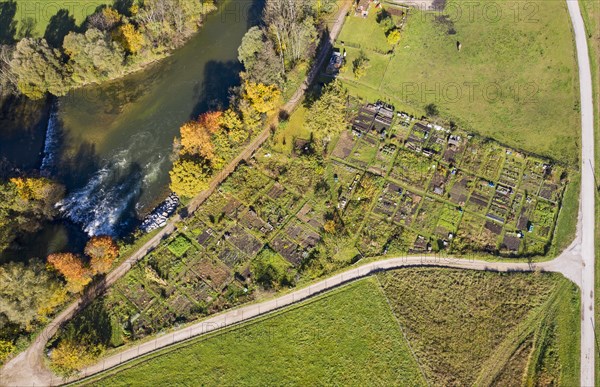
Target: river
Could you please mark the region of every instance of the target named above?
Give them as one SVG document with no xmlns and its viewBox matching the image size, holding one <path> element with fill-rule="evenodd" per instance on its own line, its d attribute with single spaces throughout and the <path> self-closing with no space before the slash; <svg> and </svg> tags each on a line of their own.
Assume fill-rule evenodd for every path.
<svg viewBox="0 0 600 387">
<path fill-rule="evenodd" d="M 73 228 L 91 236 L 108 234 L 117 237 L 123 236 L 137 226 L 141 217 L 167 196 L 173 143 L 181 124 L 210 109 L 227 106 L 230 87 L 238 85 L 241 66 L 237 60 L 237 49 L 246 30 L 257 22 L 263 3 L 259 0 L 227 0 L 218 5 L 219 10 L 207 17 L 201 30 L 190 41 L 167 58 L 120 80 L 79 89 L 55 101 L 49 115 L 46 138 L 41 150 L 40 164 L 42 173 L 63 182 L 67 189 L 67 197 L 59 204 L 64 220 L 59 226 L 55 223 L 20 244 L 34 246 L 26 255 L 40 255 L 63 249 L 71 250 L 80 246 L 74 241 L 83 239 Z"/>
</svg>

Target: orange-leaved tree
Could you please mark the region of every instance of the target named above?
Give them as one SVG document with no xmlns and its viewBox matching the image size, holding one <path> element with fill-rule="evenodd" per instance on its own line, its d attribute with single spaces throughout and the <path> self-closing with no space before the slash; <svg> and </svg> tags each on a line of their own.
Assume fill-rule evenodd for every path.
<svg viewBox="0 0 600 387">
<path fill-rule="evenodd" d="M 201 125 L 205 127 L 210 133 L 216 133 L 220 129 L 221 121 L 221 116 L 224 114 L 220 111 L 213 111 L 211 112 L 206 112 L 199 116 L 198 121 Z"/>
<path fill-rule="evenodd" d="M 84 251 L 87 256 L 90 257 L 90 267 L 93 274 L 106 273 L 109 271 L 114 261 L 118 257 L 119 251 L 118 246 L 110 236 L 93 236 L 87 243 Z"/>
<path fill-rule="evenodd" d="M 181 139 L 181 154 L 185 154 L 193 156 L 198 155 L 211 162 L 215 156 L 215 147 L 212 140 L 212 136 L 221 130 L 221 118 L 223 113 L 218 111 L 204 113 L 196 120 L 185 123 L 180 129 Z"/>
<path fill-rule="evenodd" d="M 86 285 L 92 280 L 92 274 L 79 257 L 72 253 L 56 253 L 48 256 L 48 262 L 58 271 L 63 275 L 67 282 L 67 288 L 70 292 L 75 293 L 81 292 Z"/>
</svg>

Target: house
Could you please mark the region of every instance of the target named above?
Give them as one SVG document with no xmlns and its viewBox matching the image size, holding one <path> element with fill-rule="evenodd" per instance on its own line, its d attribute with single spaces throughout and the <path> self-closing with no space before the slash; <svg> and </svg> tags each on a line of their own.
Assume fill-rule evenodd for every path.
<svg viewBox="0 0 600 387">
<path fill-rule="evenodd" d="M 371 0 L 358 0 L 358 2 L 356 6 L 356 9 L 355 16 L 359 16 L 366 17 L 368 16 Z"/>
</svg>

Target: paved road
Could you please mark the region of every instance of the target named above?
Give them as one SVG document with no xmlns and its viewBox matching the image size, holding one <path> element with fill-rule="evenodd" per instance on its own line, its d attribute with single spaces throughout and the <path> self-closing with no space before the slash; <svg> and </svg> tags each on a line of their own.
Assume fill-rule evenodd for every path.
<svg viewBox="0 0 600 387">
<path fill-rule="evenodd" d="M 594 311 L 595 257 L 595 196 L 596 192 L 594 170 L 595 161 L 594 152 L 594 118 L 592 84 L 588 49 L 584 23 L 581 14 L 578 0 L 566 0 L 575 36 L 579 71 L 582 136 L 581 177 L 582 181 L 580 203 L 580 219 L 581 255 L 583 262 L 583 267 L 580 286 L 582 303 L 581 324 L 581 386 L 595 386 L 595 340 L 594 323 L 595 315 Z"/>
<path fill-rule="evenodd" d="M 77 379 L 92 375 L 117 366 L 138 357 L 186 340 L 226 327 L 237 324 L 297 303 L 346 283 L 356 280 L 381 271 L 419 266 L 444 267 L 483 271 L 510 272 L 519 271 L 523 272 L 540 271 L 558 272 L 566 275 L 569 279 L 578 284 L 580 280 L 581 267 L 579 258 L 568 249 L 559 257 L 551 261 L 539 263 L 492 262 L 447 257 L 425 256 L 412 256 L 393 258 L 369 263 L 356 267 L 351 268 L 343 272 L 309 286 L 267 301 L 238 308 L 216 315 L 195 324 L 175 331 L 113 355 L 94 365 L 83 370 Z M 57 379 L 57 384 L 62 381 Z"/>
<path fill-rule="evenodd" d="M 577 238 L 568 250 L 552 261 L 536 264 L 514 263 L 494 263 L 458 259 L 412 256 L 371 263 L 342 273 L 311 286 L 263 303 L 244 307 L 221 314 L 169 335 L 158 338 L 108 358 L 101 363 L 85 370 L 83 375 L 89 375 L 141 355 L 186 339 L 255 317 L 268 312 L 300 301 L 341 284 L 379 271 L 410 266 L 441 266 L 475 270 L 524 271 L 538 270 L 559 272 L 580 286 L 582 293 L 581 347 L 581 386 L 594 386 L 594 270 L 595 254 L 594 237 L 595 223 L 594 214 L 595 186 L 592 166 L 594 162 L 593 104 L 589 61 L 585 31 L 577 0 L 566 0 L 575 33 L 578 57 L 581 95 L 582 127 L 582 186 Z M 83 307 L 126 273 L 138 261 L 159 244 L 161 239 L 171 234 L 180 218 L 176 216 L 163 230 L 116 269 L 108 275 L 104 281 L 89 289 L 85 296 L 73 303 L 50 323 L 28 349 L 9 362 L 2 370 L 0 382 L 4 385 L 45 385 L 59 383 L 44 366 L 43 351 L 46 343 L 56 332 L 59 325 L 67 321 Z M 239 162 L 253 154 L 268 137 L 269 129 L 265 129 L 222 173 L 214 179 L 209 189 L 192 201 L 188 209 L 193 212 L 235 168 Z M 317 73 L 312 70 L 308 78 L 285 107 L 291 112 L 299 102 L 305 90 Z M 343 17 L 339 17 L 331 30 L 331 40 L 335 39 L 343 23 Z M 317 64 L 322 64 L 327 57 L 324 49 L 316 59 Z M 339 15 L 344 15 L 348 8 L 348 2 Z"/>
</svg>

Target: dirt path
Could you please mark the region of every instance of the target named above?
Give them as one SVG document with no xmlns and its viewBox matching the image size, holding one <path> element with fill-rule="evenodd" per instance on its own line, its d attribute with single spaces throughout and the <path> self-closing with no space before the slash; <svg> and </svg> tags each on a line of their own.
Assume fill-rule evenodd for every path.
<svg viewBox="0 0 600 387">
<path fill-rule="evenodd" d="M 83 296 L 76 300 L 50 322 L 35 339 L 29 348 L 7 363 L 0 371 L 0 385 L 16 385 L 20 386 L 33 385 L 48 385 L 54 376 L 45 366 L 43 355 L 46 344 L 56 333 L 61 325 L 65 323 L 124 275 L 140 260 L 159 245 L 162 240 L 172 234 L 176 229 L 176 225 L 182 220 L 181 216 L 177 215 L 170 220 L 166 226 L 101 281 L 87 289 Z M 283 108 L 290 113 L 299 105 L 308 86 L 315 80 L 320 68 L 328 57 L 329 50 L 342 27 L 346 14 L 350 8 L 352 2 L 347 0 L 338 11 L 329 36 L 330 40 L 326 42 L 314 60 L 314 64 L 304 81 Z M 270 124 L 268 124 L 262 132 L 233 160 L 212 180 L 208 188 L 192 200 L 187 208 L 189 214 L 193 213 L 236 168 L 241 161 L 250 158 L 270 136 Z M 275 123 L 278 118 L 274 117 L 270 123 Z"/>
</svg>

